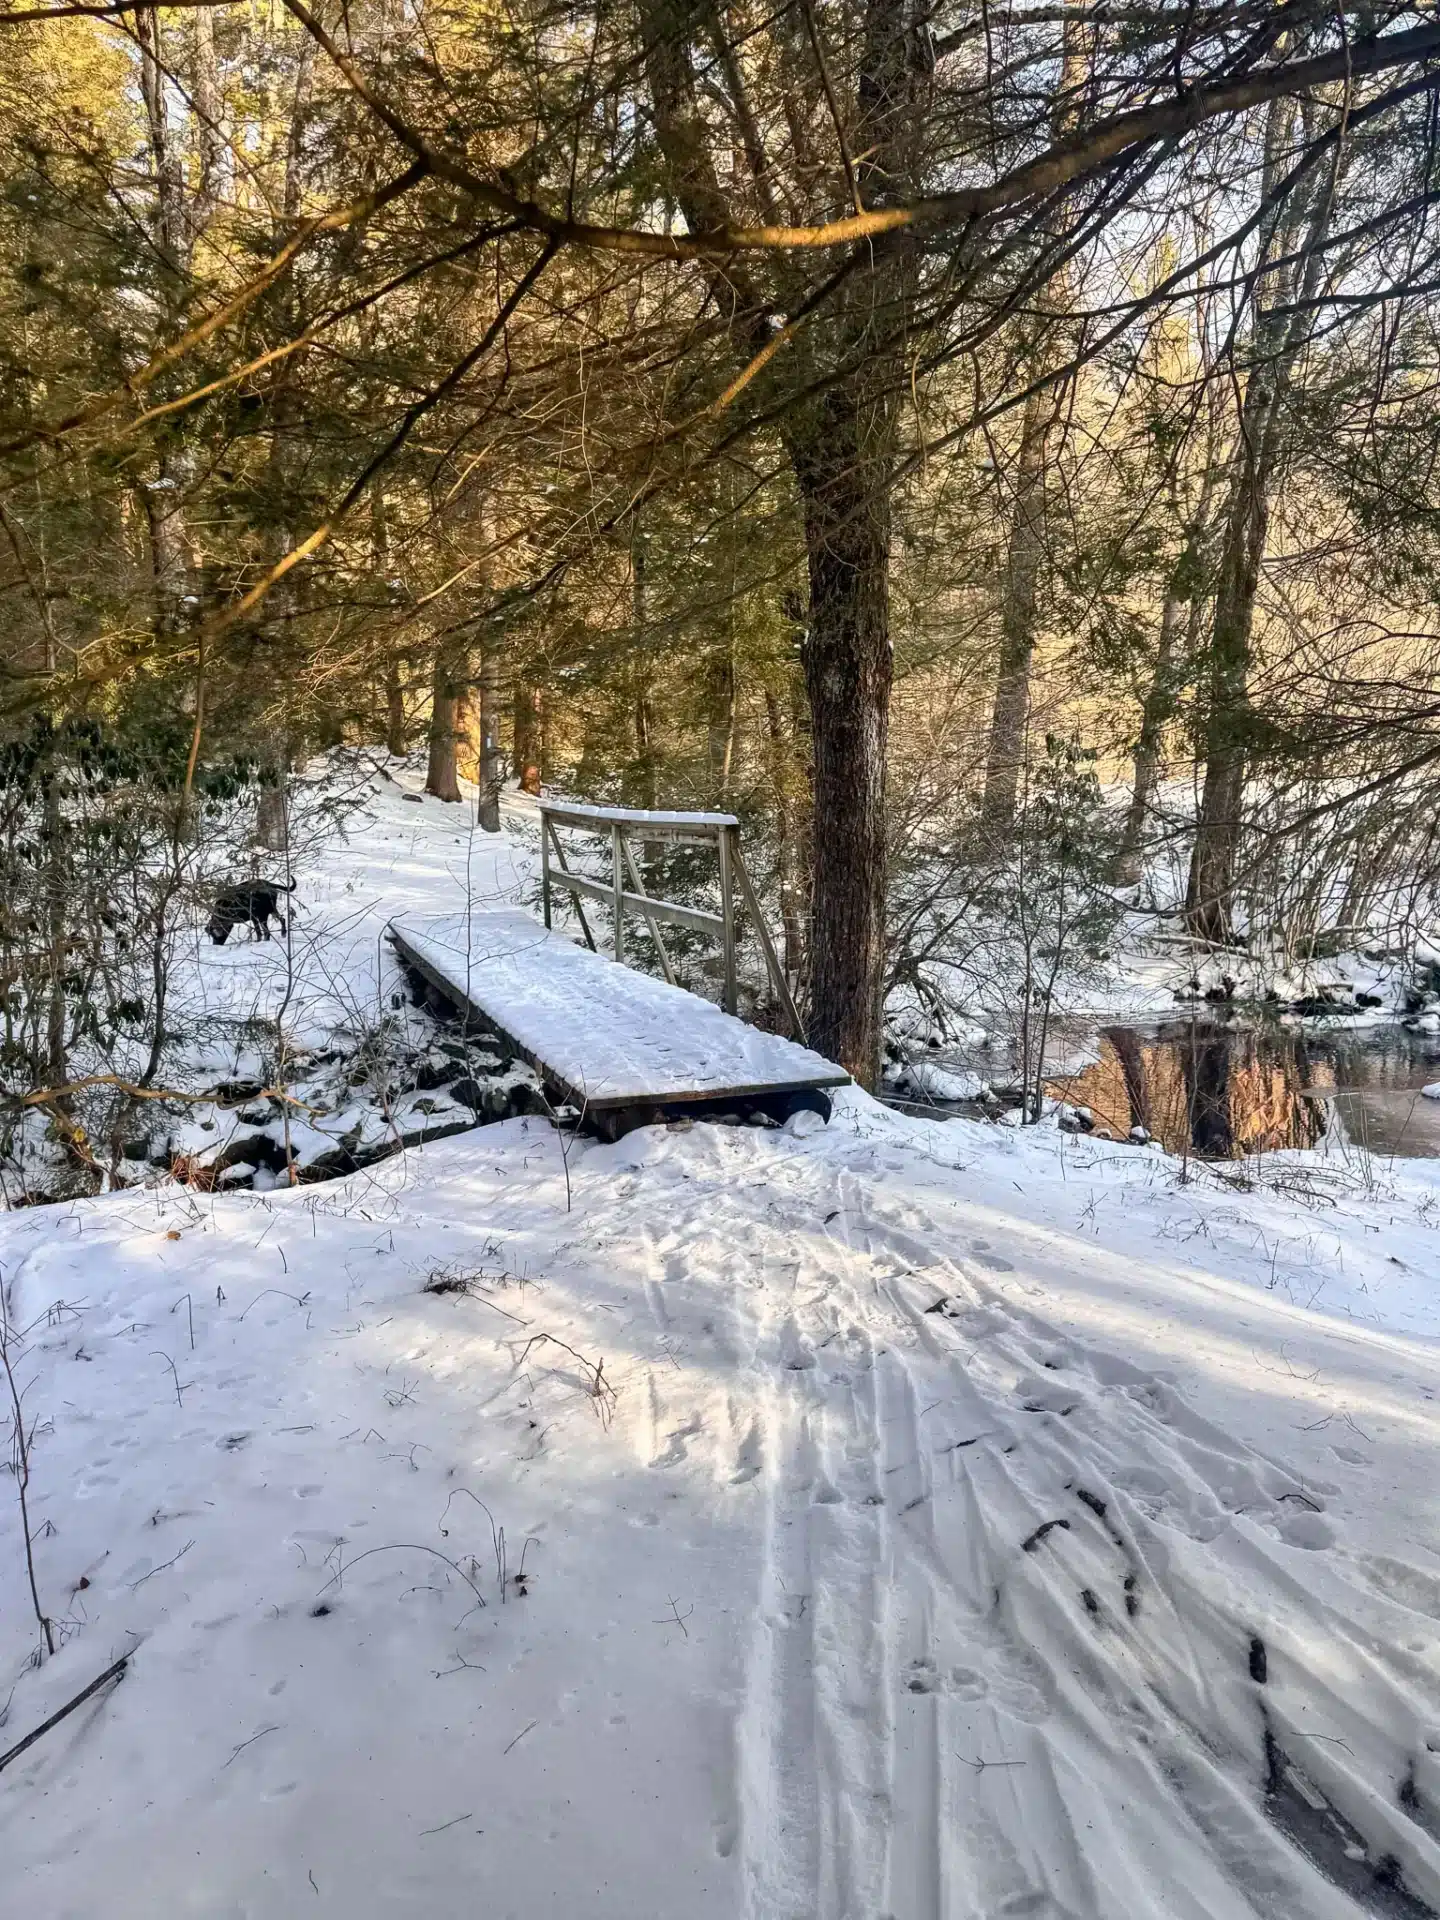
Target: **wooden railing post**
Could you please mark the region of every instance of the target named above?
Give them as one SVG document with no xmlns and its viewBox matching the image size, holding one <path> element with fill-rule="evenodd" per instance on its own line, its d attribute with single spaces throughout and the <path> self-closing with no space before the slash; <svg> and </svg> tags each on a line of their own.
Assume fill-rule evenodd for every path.
<svg viewBox="0 0 1440 1920">
<path fill-rule="evenodd" d="M 623 921 L 625 884 L 624 861 L 625 849 L 623 827 L 616 822 L 611 829 L 613 871 L 614 958 L 617 963 L 624 963 L 624 938 Z"/>
<path fill-rule="evenodd" d="M 732 869 L 732 837 L 739 829 L 721 825 L 717 830 L 717 842 L 721 906 L 723 953 L 723 1008 L 728 1013 L 735 1016 L 738 1006 L 735 924 Z"/>
<path fill-rule="evenodd" d="M 541 812 L 542 892 L 543 923 L 548 930 L 552 927 L 551 878 L 550 871 L 550 840 L 552 829 L 548 816 Z"/>
</svg>

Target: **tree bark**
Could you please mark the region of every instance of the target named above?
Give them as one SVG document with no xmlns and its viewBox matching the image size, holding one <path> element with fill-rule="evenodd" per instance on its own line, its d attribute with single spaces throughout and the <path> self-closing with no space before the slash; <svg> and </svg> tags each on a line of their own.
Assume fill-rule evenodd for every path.
<svg viewBox="0 0 1440 1920">
<path fill-rule="evenodd" d="M 440 648 L 435 657 L 429 741 L 429 753 L 425 791 L 444 802 L 459 803 L 462 798 L 459 782 L 458 761 L 459 748 L 466 731 L 465 705 L 468 688 L 468 660 L 463 653 Z"/>
<path fill-rule="evenodd" d="M 502 782 L 502 754 L 500 742 L 500 663 L 497 647 L 488 644 L 483 648 L 479 680 L 479 743 L 477 825 L 485 832 L 500 832 L 500 797 Z"/>
<path fill-rule="evenodd" d="M 393 655 L 387 662 L 385 680 L 386 722 L 386 750 L 392 757 L 403 758 L 408 749 L 407 722 L 400 660 Z"/>
<path fill-rule="evenodd" d="M 514 699 L 514 764 L 521 791 L 537 796 L 541 793 L 543 778 L 542 752 L 543 742 L 543 694 L 540 682 L 521 672 L 516 681 Z"/>
<path fill-rule="evenodd" d="M 869 1087 L 878 1074 L 884 969 L 886 878 L 885 788 L 889 701 L 893 670 L 888 620 L 889 494 L 881 476 L 869 468 L 861 453 L 860 424 L 847 394 L 833 391 L 824 404 L 826 420 L 796 462 L 804 513 L 810 593 L 809 626 L 801 652 L 813 730 L 814 814 L 809 1043 Z"/>
<path fill-rule="evenodd" d="M 267 850 L 284 852 L 288 845 L 287 793 L 286 769 L 282 766 L 279 780 L 268 781 L 260 787 L 257 804 L 256 827 L 256 841 Z"/>
<path fill-rule="evenodd" d="M 892 667 L 889 632 L 889 489 L 895 446 L 895 396 L 906 384 L 904 351 L 896 344 L 877 351 L 876 331 L 894 340 L 915 288 L 919 260 L 913 237 L 895 237 L 869 279 L 807 340 L 805 370 L 824 370 L 823 393 L 785 423 L 786 448 L 801 496 L 811 597 L 802 661 L 814 740 L 814 807 L 810 1041 L 870 1087 L 879 1075 L 886 883 L 885 766 Z M 846 168 L 852 199 L 875 208 L 915 187 L 920 101 L 929 82 L 929 41 L 908 0 L 865 0 L 853 95 L 853 125 L 836 131 L 843 153 L 860 157 Z M 722 184 L 691 58 L 701 13 L 684 0 L 645 0 L 646 71 L 670 184 L 692 233 L 725 226 L 731 215 L 733 195 Z M 793 286 L 768 293 L 743 262 L 708 268 L 710 293 L 742 364 L 774 346 L 773 320 L 797 297 Z M 814 191 L 828 197 L 834 182 L 823 174 Z M 761 166 L 756 189 L 768 192 Z"/>
<path fill-rule="evenodd" d="M 1135 885 L 1141 877 L 1141 848 L 1160 765 L 1160 750 L 1165 728 L 1174 709 L 1176 640 L 1185 604 L 1171 586 L 1164 598 L 1159 638 L 1152 676 L 1143 707 L 1140 733 L 1135 747 L 1132 795 L 1111 873 L 1116 885 Z"/>
<path fill-rule="evenodd" d="M 771 754 L 777 841 L 776 865 L 783 939 L 783 967 L 793 986 L 799 979 L 804 966 L 803 851 L 790 790 L 789 746 L 779 700 L 769 687 L 764 689 Z"/>
</svg>

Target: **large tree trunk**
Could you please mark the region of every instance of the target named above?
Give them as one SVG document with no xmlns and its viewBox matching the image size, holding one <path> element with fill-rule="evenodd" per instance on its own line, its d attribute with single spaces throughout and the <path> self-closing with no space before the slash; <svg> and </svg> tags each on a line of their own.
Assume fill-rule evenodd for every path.
<svg viewBox="0 0 1440 1920">
<path fill-rule="evenodd" d="M 500 700 L 501 684 L 499 655 L 496 646 L 486 645 L 483 650 L 479 680 L 479 739 L 477 824 L 485 832 L 500 832 L 500 797 L 502 782 L 502 754 L 500 742 Z"/>
<path fill-rule="evenodd" d="M 467 732 L 468 661 L 464 653 L 440 648 L 435 659 L 429 741 L 429 753 L 425 791 L 444 802 L 459 803 L 462 798 L 459 782 L 458 760 L 460 747 Z"/>
<path fill-rule="evenodd" d="M 810 1045 L 847 1068 L 863 1086 L 873 1085 L 879 1065 L 885 944 L 886 859 L 885 792 L 889 702 L 893 668 L 888 622 L 889 497 L 884 474 L 871 468 L 862 455 L 856 414 L 845 395 L 832 393 L 825 404 L 826 421 L 797 464 L 804 514 L 810 590 L 809 625 L 801 657 L 813 728 L 814 806 Z"/>
<path fill-rule="evenodd" d="M 878 1075 L 884 966 L 885 872 L 885 761 L 892 666 L 888 628 L 889 488 L 893 467 L 896 395 L 907 383 L 902 324 L 916 285 L 918 256 L 913 240 L 897 236 L 806 344 L 827 374 L 803 413 L 786 421 L 786 445 L 801 494 L 811 602 L 802 663 L 814 734 L 814 814 L 810 1040 L 869 1087 Z M 909 0 L 865 0 L 849 126 L 839 132 L 850 199 L 871 208 L 913 190 L 919 173 L 916 138 L 929 77 L 930 43 Z M 702 37 L 703 10 L 682 0 L 644 0 L 645 60 L 659 140 L 675 195 L 692 233 L 721 228 L 730 222 L 734 194 L 723 185 L 692 59 L 691 39 Z M 709 293 L 730 328 L 739 365 L 774 347 L 773 320 L 794 298 L 794 288 L 765 290 L 745 261 L 709 268 Z M 757 128 L 741 145 L 762 208 L 771 187 Z M 833 191 L 833 175 L 813 185 L 823 199 Z M 733 155 L 724 153 L 724 172 L 733 180 Z"/>
</svg>

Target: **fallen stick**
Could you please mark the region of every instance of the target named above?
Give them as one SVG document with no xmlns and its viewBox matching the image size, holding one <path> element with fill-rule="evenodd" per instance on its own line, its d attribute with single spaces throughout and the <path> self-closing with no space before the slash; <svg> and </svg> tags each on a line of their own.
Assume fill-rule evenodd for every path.
<svg viewBox="0 0 1440 1920">
<path fill-rule="evenodd" d="M 131 1653 L 121 1658 L 19 1742 L 0 1757 L 0 1770 L 22 1754 L 44 1734 L 63 1720 L 110 1681 L 121 1676 L 129 1664 Z"/>
</svg>

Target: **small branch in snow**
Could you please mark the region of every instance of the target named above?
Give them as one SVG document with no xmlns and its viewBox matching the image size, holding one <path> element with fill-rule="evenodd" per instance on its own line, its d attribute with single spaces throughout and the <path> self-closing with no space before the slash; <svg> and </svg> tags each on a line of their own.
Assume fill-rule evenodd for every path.
<svg viewBox="0 0 1440 1920">
<path fill-rule="evenodd" d="M 455 1818 L 435 1828 L 425 1830 L 421 1830 L 419 1837 L 427 1837 L 431 1835 L 441 1833 L 473 1817 L 473 1810 Z"/>
<path fill-rule="evenodd" d="M 329 1587 L 341 1585 L 344 1575 L 363 1561 L 375 1555 L 395 1551 L 421 1551 L 439 1559 L 455 1573 L 470 1589 L 479 1607 L 488 1606 L 474 1578 L 455 1561 L 432 1547 L 421 1543 L 402 1543 L 389 1544 L 365 1550 L 348 1563 L 337 1561 L 337 1571 L 319 1592 L 324 1593 Z"/>
<path fill-rule="evenodd" d="M 173 1360 L 169 1356 L 158 1350 L 152 1350 L 152 1357 L 160 1357 L 171 1370 L 177 1398 L 177 1405 L 183 1408 L 183 1392 L 184 1388 L 178 1378 L 178 1373 Z"/>
<path fill-rule="evenodd" d="M 278 1730 L 277 1726 L 273 1724 L 260 1729 L 256 1734 L 234 1747 L 228 1760 L 223 1763 L 221 1771 L 226 1769 L 244 1750 L 269 1733 Z"/>
<path fill-rule="evenodd" d="M 1002 1769 L 1023 1767 L 1027 1763 L 1022 1760 L 996 1760 L 960 1755 L 955 1756 L 979 1774 L 988 1769 Z"/>
<path fill-rule="evenodd" d="M 11 1464 L 17 1487 L 25 1561 L 32 1606 L 48 1652 L 52 1657 L 56 1649 L 53 1623 L 44 1611 L 39 1597 L 34 1555 L 35 1532 L 32 1528 L 29 1509 L 30 1453 L 33 1429 L 27 1431 L 22 1408 L 22 1395 L 14 1374 L 13 1337 L 4 1300 L 0 1296 L 0 1366 L 4 1373 L 11 1405 Z"/>
<path fill-rule="evenodd" d="M 594 1363 L 566 1343 L 547 1333 L 541 1333 L 531 1337 L 516 1360 L 517 1371 L 523 1366 L 532 1348 L 539 1344 L 548 1343 L 556 1346 L 576 1360 L 589 1376 L 586 1390 L 596 1406 L 602 1425 L 608 1426 L 618 1399 L 618 1390 L 603 1376 L 604 1358 Z"/>
<path fill-rule="evenodd" d="M 468 1662 L 462 1654 L 457 1654 L 457 1664 L 451 1668 L 438 1670 L 433 1670 L 433 1677 L 438 1679 L 463 1670 L 486 1672 L 486 1668 L 478 1663 Z"/>
<path fill-rule="evenodd" d="M 129 1586 L 132 1592 L 158 1574 L 172 1567 L 191 1550 L 195 1543 L 193 1537 L 169 1560 L 150 1570 Z"/>
<path fill-rule="evenodd" d="M 193 1320 L 193 1308 L 191 1296 L 188 1292 L 174 1304 L 170 1310 L 172 1314 L 177 1311 L 180 1304 L 186 1304 L 187 1310 L 190 1350 L 195 1352 L 195 1342 Z"/>
<path fill-rule="evenodd" d="M 503 1751 L 502 1757 L 510 1752 L 534 1727 L 538 1725 L 538 1721 L 532 1721 L 516 1735 Z"/>
<path fill-rule="evenodd" d="M 653 1622 L 657 1625 L 677 1624 L 688 1640 L 688 1629 L 685 1623 L 693 1614 L 694 1606 L 690 1605 L 683 1616 L 679 1613 L 677 1601 L 674 1597 L 667 1597 L 671 1613 Z"/>
<path fill-rule="evenodd" d="M 17 1758 L 46 1733 L 89 1699 L 110 1681 L 119 1679 L 124 1674 L 133 1655 L 132 1651 L 121 1657 L 86 1687 L 8 1751 L 0 1755 L 0 1771 Z"/>
<path fill-rule="evenodd" d="M 305 1307 L 312 1296 L 308 1290 L 303 1295 L 297 1296 L 280 1289 L 266 1288 L 256 1295 L 238 1317 L 241 1322 L 253 1307 L 262 1299 L 268 1295 L 275 1294 L 290 1300 L 298 1307 Z"/>
</svg>

